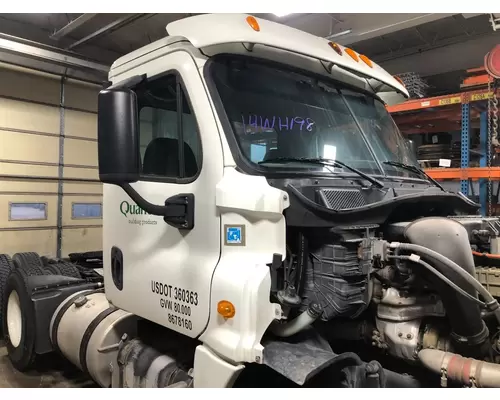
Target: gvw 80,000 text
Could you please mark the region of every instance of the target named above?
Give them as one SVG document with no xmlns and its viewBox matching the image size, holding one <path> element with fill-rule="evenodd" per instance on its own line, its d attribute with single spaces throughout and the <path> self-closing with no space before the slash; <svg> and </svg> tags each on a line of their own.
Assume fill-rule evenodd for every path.
<svg viewBox="0 0 500 400">
<path fill-rule="evenodd" d="M 170 301 L 162 298 L 160 300 L 160 306 L 176 313 L 178 313 L 187 316 L 191 316 L 191 309 L 189 306 Z"/>
</svg>

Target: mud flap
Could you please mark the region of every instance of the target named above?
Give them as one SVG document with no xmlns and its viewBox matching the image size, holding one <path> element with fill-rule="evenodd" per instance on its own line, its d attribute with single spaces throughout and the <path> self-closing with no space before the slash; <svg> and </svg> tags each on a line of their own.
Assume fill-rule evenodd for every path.
<svg viewBox="0 0 500 400">
<path fill-rule="evenodd" d="M 264 351 L 264 364 L 268 366 L 295 383 L 302 386 L 307 381 L 332 364 L 337 356 L 335 353 L 304 343 L 290 343 L 278 341 L 273 341 L 266 344 Z"/>
<path fill-rule="evenodd" d="M 264 364 L 276 371 L 293 382 L 301 386 L 319 373 L 338 361 L 342 361 L 338 368 L 342 368 L 350 366 L 359 365 L 357 356 L 353 355 L 355 359 L 334 353 L 327 341 L 322 338 L 315 330 L 310 328 L 290 338 L 284 339 L 269 339 L 264 341 Z"/>
<path fill-rule="evenodd" d="M 341 387 L 362 388 L 373 388 L 396 387 L 416 388 L 421 386 L 419 382 L 411 376 L 401 374 L 385 369 L 376 361 L 365 363 L 354 353 L 349 352 L 338 354 L 334 353 L 327 341 L 322 338 L 314 329 L 308 329 L 289 339 L 268 339 L 263 341 L 264 349 L 264 364 L 298 385 L 302 386 L 321 372 L 332 366 L 332 377 L 339 371 L 343 372 L 344 378 L 336 383 Z"/>
</svg>

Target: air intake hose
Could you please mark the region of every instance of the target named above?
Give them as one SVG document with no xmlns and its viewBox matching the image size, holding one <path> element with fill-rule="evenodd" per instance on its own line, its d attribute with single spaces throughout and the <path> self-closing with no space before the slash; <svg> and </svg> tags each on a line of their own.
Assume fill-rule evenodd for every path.
<svg viewBox="0 0 500 400">
<path fill-rule="evenodd" d="M 408 225 L 404 233 L 410 243 L 425 247 L 438 253 L 454 262 L 470 275 L 475 276 L 475 269 L 473 257 L 471 252 L 468 233 L 464 226 L 458 222 L 450 219 L 439 217 L 430 217 L 417 220 Z M 462 354 L 473 356 L 482 355 L 487 351 L 489 332 L 481 316 L 480 309 L 477 303 L 461 295 L 437 278 L 431 276 L 429 278 L 439 292 L 447 313 L 452 330 L 452 338 L 456 347 Z M 477 297 L 477 293 L 467 281 L 444 263 L 420 253 L 419 254 L 422 258 L 429 262 L 440 272 L 472 296 Z"/>
</svg>

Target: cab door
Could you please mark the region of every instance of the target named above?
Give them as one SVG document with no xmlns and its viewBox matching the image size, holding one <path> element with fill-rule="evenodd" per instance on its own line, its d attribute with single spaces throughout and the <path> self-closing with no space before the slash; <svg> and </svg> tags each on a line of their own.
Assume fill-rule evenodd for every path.
<svg viewBox="0 0 500 400">
<path fill-rule="evenodd" d="M 104 185 L 104 242 L 106 295 L 115 306 L 192 337 L 200 335 L 208 323 L 211 280 L 220 256 L 220 218 L 215 210 L 216 186 L 223 176 L 223 160 L 219 133 L 208 98 L 194 61 L 186 51 L 176 51 L 137 67 L 126 76 L 147 74 L 147 80 L 133 89 L 137 95 L 139 124 L 139 143 L 142 167 L 140 181 L 131 185 L 148 202 L 159 205 L 175 201 L 179 195 L 193 195 L 194 211 L 193 225 L 191 229 L 166 223 L 162 217 L 148 214 L 142 209 L 118 186 Z"/>
</svg>

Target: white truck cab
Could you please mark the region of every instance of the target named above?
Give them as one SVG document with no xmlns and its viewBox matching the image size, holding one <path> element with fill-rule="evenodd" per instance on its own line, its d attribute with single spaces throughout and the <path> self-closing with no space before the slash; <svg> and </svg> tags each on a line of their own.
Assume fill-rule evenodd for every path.
<svg viewBox="0 0 500 400">
<path fill-rule="evenodd" d="M 99 150 L 101 179 L 105 182 L 130 182 L 127 192 L 117 185 L 104 185 L 104 244 L 106 295 L 114 305 L 183 334 L 200 340 L 210 349 L 233 363 L 263 362 L 262 336 L 273 320 L 281 318 L 281 306 L 270 301 L 271 280 L 269 270 L 274 253 L 286 258 L 286 235 L 284 211 L 289 205 L 288 193 L 270 185 L 263 174 L 275 165 L 262 162 L 278 151 L 284 156 L 319 157 L 349 160 L 348 152 L 363 152 L 370 158 L 370 144 L 355 135 L 337 148 L 325 129 L 332 125 L 349 127 L 349 107 L 371 107 L 380 113 L 386 113 L 382 103 L 374 98 L 374 88 L 397 91 L 407 95 L 405 88 L 388 73 L 366 57 L 332 42 L 279 24 L 245 15 L 222 14 L 197 16 L 176 21 L 166 26 L 169 36 L 120 58 L 112 65 L 109 76 L 112 86 L 100 95 Z M 318 106 L 343 108 L 345 116 L 336 121 Z M 228 302 L 235 308 L 233 317 L 221 316 L 220 302 Z M 167 216 L 155 215 L 151 205 L 164 206 Z M 352 96 L 352 106 L 342 98 L 339 91 L 344 90 Z M 281 164 L 277 170 L 285 173 L 291 166 Z M 402 141 L 394 126 L 394 140 Z"/>
</svg>

